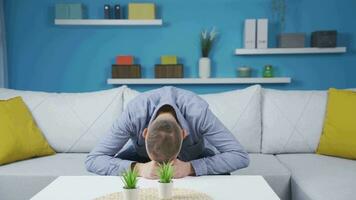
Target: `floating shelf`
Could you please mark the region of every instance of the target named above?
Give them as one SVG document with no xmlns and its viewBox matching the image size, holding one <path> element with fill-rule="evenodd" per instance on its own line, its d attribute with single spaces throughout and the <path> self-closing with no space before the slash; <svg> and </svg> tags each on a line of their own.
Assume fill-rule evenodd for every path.
<svg viewBox="0 0 356 200">
<path fill-rule="evenodd" d="M 75 25 L 96 26 L 142 26 L 150 26 L 148 25 L 156 26 L 160 26 L 163 24 L 162 19 L 148 20 L 139 20 L 119 19 L 55 19 L 55 24 L 58 25 Z"/>
<path fill-rule="evenodd" d="M 162 85 L 169 84 L 175 85 L 182 84 L 272 84 L 291 83 L 291 78 L 289 77 L 276 77 L 272 78 L 204 78 L 164 78 L 150 79 L 146 78 L 138 79 L 108 79 L 107 82 L 109 84 L 117 84 L 124 85 L 137 84 L 135 85 L 144 84 L 153 85 L 158 84 Z"/>
<path fill-rule="evenodd" d="M 345 53 L 346 51 L 346 47 L 337 47 L 335 48 L 277 48 L 257 49 L 236 49 L 235 52 L 236 55 L 262 55 L 281 54 L 320 54 L 339 53 Z"/>
</svg>

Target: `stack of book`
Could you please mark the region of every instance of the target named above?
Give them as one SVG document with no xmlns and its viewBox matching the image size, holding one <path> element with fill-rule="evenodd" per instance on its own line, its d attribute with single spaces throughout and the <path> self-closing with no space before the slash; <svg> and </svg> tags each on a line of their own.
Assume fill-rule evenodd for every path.
<svg viewBox="0 0 356 200">
<path fill-rule="evenodd" d="M 134 64 L 134 60 L 133 56 L 117 56 L 116 60 L 116 64 L 112 65 L 112 78 L 141 78 L 141 66 L 138 64 Z"/>
<path fill-rule="evenodd" d="M 184 75 L 183 70 L 183 66 L 182 64 L 178 64 L 178 60 L 176 56 L 161 56 L 161 64 L 156 64 L 155 67 L 155 78 L 183 78 Z"/>
</svg>

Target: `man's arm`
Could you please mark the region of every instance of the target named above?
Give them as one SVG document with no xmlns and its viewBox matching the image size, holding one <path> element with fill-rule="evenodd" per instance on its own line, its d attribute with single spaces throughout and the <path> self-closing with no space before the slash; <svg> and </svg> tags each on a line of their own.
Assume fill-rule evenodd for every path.
<svg viewBox="0 0 356 200">
<path fill-rule="evenodd" d="M 249 159 L 248 154 L 241 145 L 235 138 L 232 134 L 208 108 L 205 108 L 201 116 L 202 117 L 198 124 L 199 130 L 209 143 L 216 147 L 220 154 L 210 157 L 203 158 L 191 161 L 196 176 L 211 174 L 220 174 L 227 173 L 243 168 L 247 167 L 249 164 Z"/>
<path fill-rule="evenodd" d="M 126 109 L 112 127 L 111 130 L 98 144 L 89 154 L 85 162 L 87 170 L 94 173 L 101 175 L 110 175 L 114 176 L 119 175 L 125 171 L 130 168 L 133 161 L 124 160 L 114 157 L 122 148 L 129 139 L 133 130 L 132 123 L 130 123 L 129 113 Z"/>
</svg>

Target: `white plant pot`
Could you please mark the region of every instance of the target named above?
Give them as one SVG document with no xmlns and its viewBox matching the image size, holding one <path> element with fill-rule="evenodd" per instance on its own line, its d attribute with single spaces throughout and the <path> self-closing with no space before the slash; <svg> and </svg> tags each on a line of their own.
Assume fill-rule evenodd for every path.
<svg viewBox="0 0 356 200">
<path fill-rule="evenodd" d="M 172 198 L 173 182 L 167 183 L 160 183 L 159 181 L 159 198 L 162 199 L 168 199 Z"/>
<path fill-rule="evenodd" d="M 211 63 L 210 58 L 205 57 L 201 57 L 203 58 L 200 58 L 199 63 L 199 77 L 202 78 L 209 78 L 211 73 Z"/>
<path fill-rule="evenodd" d="M 138 188 L 132 189 L 125 189 L 124 187 L 123 192 L 124 196 L 124 200 L 138 200 L 139 198 L 139 190 Z"/>
</svg>

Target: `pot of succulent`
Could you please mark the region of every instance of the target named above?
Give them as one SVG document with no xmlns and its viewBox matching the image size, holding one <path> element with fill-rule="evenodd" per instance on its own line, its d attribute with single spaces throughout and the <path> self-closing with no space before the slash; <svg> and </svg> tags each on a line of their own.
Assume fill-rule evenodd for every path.
<svg viewBox="0 0 356 200">
<path fill-rule="evenodd" d="M 170 163 L 164 163 L 159 165 L 158 173 L 159 181 L 159 198 L 162 199 L 168 199 L 172 198 L 173 183 L 172 179 L 174 174 L 174 170 L 172 164 Z"/>
<path fill-rule="evenodd" d="M 137 186 L 138 178 L 138 172 L 135 170 L 133 170 L 129 169 L 129 170 L 123 173 L 122 176 L 122 181 L 124 184 L 123 190 L 124 198 L 126 200 L 137 200 L 139 197 L 139 190 Z"/>
<path fill-rule="evenodd" d="M 214 42 L 216 38 L 217 33 L 215 30 L 215 28 L 214 28 L 209 32 L 206 30 L 201 33 L 201 39 L 200 37 L 201 47 L 201 52 L 202 56 L 199 61 L 199 77 L 202 78 L 209 78 L 211 75 L 211 61 L 209 57 L 209 54 L 212 48 Z"/>
</svg>

